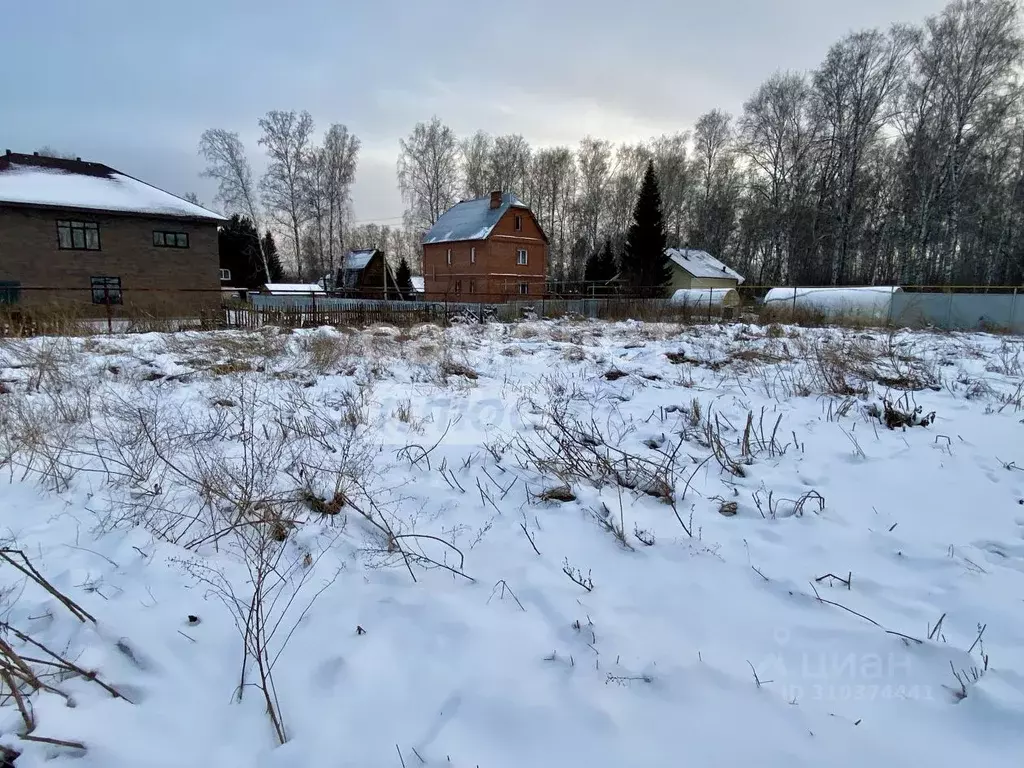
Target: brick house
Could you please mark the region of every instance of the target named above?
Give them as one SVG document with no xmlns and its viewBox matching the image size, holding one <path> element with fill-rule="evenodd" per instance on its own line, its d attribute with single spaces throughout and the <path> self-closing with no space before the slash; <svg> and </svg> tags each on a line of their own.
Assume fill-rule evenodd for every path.
<svg viewBox="0 0 1024 768">
<path fill-rule="evenodd" d="M 105 313 L 112 307 L 140 307 L 153 311 L 162 306 L 176 310 L 219 304 L 221 284 L 217 227 L 225 221 L 224 217 L 99 163 L 8 152 L 0 157 L 0 303 L 27 305 L 51 303 L 74 307 L 84 314 Z"/>
<path fill-rule="evenodd" d="M 441 216 L 423 239 L 423 262 L 424 296 L 425 300 L 470 301 L 504 301 L 521 296 L 541 296 L 545 292 L 548 239 L 530 208 L 514 194 L 495 191 L 488 196 L 458 203 Z"/>
</svg>

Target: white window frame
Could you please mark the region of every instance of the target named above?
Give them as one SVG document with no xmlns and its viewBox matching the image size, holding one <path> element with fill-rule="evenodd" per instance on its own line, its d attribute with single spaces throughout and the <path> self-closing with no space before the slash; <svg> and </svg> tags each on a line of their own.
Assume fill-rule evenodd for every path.
<svg viewBox="0 0 1024 768">
<path fill-rule="evenodd" d="M 529 291 L 529 284 L 524 282 L 519 283 L 519 295 L 528 295 Z"/>
<path fill-rule="evenodd" d="M 524 248 L 517 249 L 517 265 L 522 266 L 528 265 L 528 250 Z"/>
<path fill-rule="evenodd" d="M 470 259 L 470 263 L 475 264 L 476 262 L 476 249 L 474 245 L 472 248 L 471 246 Z"/>
<path fill-rule="evenodd" d="M 220 274 L 220 281 L 231 281 L 231 273 L 229 269 L 223 269 L 223 268 L 219 270 Z"/>
<path fill-rule="evenodd" d="M 476 291 L 475 290 L 475 280 L 471 279 L 469 281 L 469 290 L 468 292 L 473 295 Z"/>
<path fill-rule="evenodd" d="M 462 280 L 456 280 L 454 284 L 454 294 L 462 294 Z"/>
<path fill-rule="evenodd" d="M 450 265 L 452 264 L 452 249 L 448 247 L 446 256 L 447 260 L 447 264 Z"/>
</svg>

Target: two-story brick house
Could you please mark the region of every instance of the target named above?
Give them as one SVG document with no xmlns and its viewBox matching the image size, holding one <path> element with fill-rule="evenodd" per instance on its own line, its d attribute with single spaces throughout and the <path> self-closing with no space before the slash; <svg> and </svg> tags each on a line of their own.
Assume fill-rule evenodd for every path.
<svg viewBox="0 0 1024 768">
<path fill-rule="evenodd" d="M 8 152 L 0 156 L 0 303 L 26 305 L 57 303 L 89 312 L 106 311 L 110 306 L 165 307 L 177 309 L 219 304 L 222 273 L 219 266 L 218 229 L 225 217 L 99 163 Z"/>
<path fill-rule="evenodd" d="M 494 191 L 489 196 L 458 203 L 441 216 L 423 239 L 423 262 L 424 296 L 425 300 L 470 301 L 505 301 L 512 298 L 543 295 L 546 283 L 548 240 L 535 216 L 526 204 L 513 194 Z"/>
</svg>

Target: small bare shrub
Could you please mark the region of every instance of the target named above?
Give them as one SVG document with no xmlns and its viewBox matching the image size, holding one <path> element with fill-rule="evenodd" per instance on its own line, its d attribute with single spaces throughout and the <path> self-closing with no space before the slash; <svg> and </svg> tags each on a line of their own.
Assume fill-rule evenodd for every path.
<svg viewBox="0 0 1024 768">
<path fill-rule="evenodd" d="M 304 358 L 305 366 L 317 374 L 324 375 L 337 372 L 345 357 L 346 345 L 345 338 L 325 329 L 310 333 L 299 335 L 298 346 Z"/>
</svg>

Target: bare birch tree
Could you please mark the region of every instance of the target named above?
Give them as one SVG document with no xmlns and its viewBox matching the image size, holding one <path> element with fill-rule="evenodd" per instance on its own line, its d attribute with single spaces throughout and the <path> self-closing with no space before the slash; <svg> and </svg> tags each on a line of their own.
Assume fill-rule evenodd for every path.
<svg viewBox="0 0 1024 768">
<path fill-rule="evenodd" d="M 345 244 L 345 227 L 350 218 L 351 198 L 351 188 L 355 178 L 360 141 L 344 124 L 332 124 L 325 135 L 324 148 L 328 180 L 327 190 L 328 196 L 327 212 L 328 216 L 328 230 L 327 234 L 328 258 L 333 274 L 337 256 L 342 255 Z"/>
<path fill-rule="evenodd" d="M 669 135 L 663 135 L 651 141 L 651 149 L 657 174 L 668 243 L 670 247 L 678 247 L 684 243 L 687 222 L 687 207 L 690 179 L 690 172 L 688 152 L 689 134 L 684 131 Z"/>
<path fill-rule="evenodd" d="M 490 191 L 489 186 L 490 162 L 494 141 L 492 137 L 482 130 L 478 130 L 474 135 L 460 142 L 464 181 L 463 186 L 465 194 L 471 199 L 487 195 Z"/>
<path fill-rule="evenodd" d="M 221 129 L 208 129 L 202 134 L 199 144 L 199 152 L 207 162 L 207 166 L 201 176 L 217 180 L 218 190 L 214 200 L 222 205 L 228 215 L 239 214 L 250 218 L 257 232 L 262 231 L 262 219 L 258 200 L 253 183 L 251 168 L 243 145 L 238 134 Z M 260 252 L 265 281 L 270 282 L 272 277 L 261 239 Z"/>
<path fill-rule="evenodd" d="M 459 182 L 459 148 L 454 132 L 436 116 L 428 123 L 417 123 L 409 137 L 399 140 L 400 152 L 397 166 L 399 187 L 406 205 L 405 219 L 408 226 L 417 231 L 429 229 L 445 211 L 456 202 Z"/>
<path fill-rule="evenodd" d="M 263 133 L 258 143 L 265 148 L 270 161 L 266 171 L 260 182 L 260 189 L 264 205 L 270 218 L 287 231 L 291 238 L 298 271 L 301 276 L 305 273 L 302 255 L 301 229 L 308 216 L 305 191 L 311 137 L 314 129 L 313 119 L 307 111 L 301 112 L 272 110 L 258 121 Z"/>
<path fill-rule="evenodd" d="M 579 239 L 586 256 L 594 252 L 603 240 L 601 236 L 602 228 L 602 215 L 606 207 L 605 201 L 607 196 L 612 162 L 612 143 L 589 136 L 581 141 L 577 154 L 579 193 L 577 200 L 579 227 Z"/>
<path fill-rule="evenodd" d="M 521 196 L 525 195 L 531 152 L 530 146 L 522 136 L 514 134 L 496 137 L 490 153 L 489 172 L 489 182 L 491 190 L 513 192 Z"/>
</svg>

